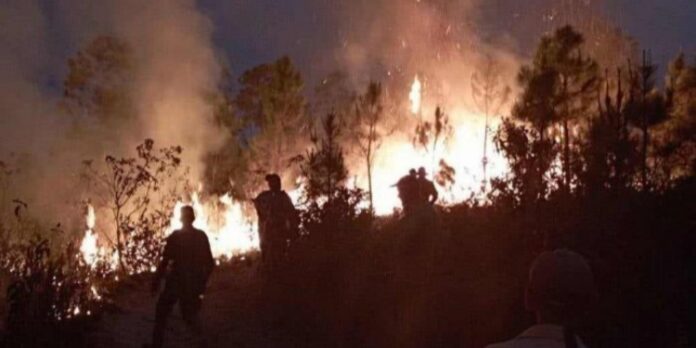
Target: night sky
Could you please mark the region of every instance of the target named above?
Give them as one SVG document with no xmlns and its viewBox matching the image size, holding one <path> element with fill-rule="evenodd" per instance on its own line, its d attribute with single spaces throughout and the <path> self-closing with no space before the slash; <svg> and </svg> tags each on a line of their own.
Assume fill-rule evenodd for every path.
<svg viewBox="0 0 696 348">
<path fill-rule="evenodd" d="M 341 30 L 334 20 L 338 14 L 338 4 L 347 1 L 287 0 L 223 1 L 202 0 L 199 5 L 215 24 L 214 38 L 217 45 L 225 51 L 229 64 L 233 65 L 235 72 L 288 53 L 305 70 L 309 71 L 316 54 L 339 44 Z M 690 53 L 696 53 L 696 0 L 611 0 L 602 2 L 599 6 L 604 15 L 619 25 L 645 48 L 651 49 L 656 62 L 662 67 L 680 50 Z M 487 6 L 494 7 L 493 17 L 489 14 L 486 18 L 497 18 L 500 22 L 494 25 L 502 27 L 517 22 L 534 23 L 542 16 L 534 9 L 543 8 L 553 1 L 547 0 L 495 0 L 486 2 Z M 511 32 L 519 41 L 522 56 L 529 53 L 540 33 L 538 28 L 529 28 L 528 32 Z M 521 17 L 515 15 L 522 11 Z"/>
<path fill-rule="evenodd" d="M 197 9 L 210 19 L 215 47 L 219 52 L 219 60 L 236 75 L 255 65 L 273 60 L 284 54 L 290 55 L 308 80 L 315 80 L 334 70 L 332 63 L 345 35 L 357 28 L 350 23 L 359 23 L 364 13 L 354 10 L 354 4 L 361 3 L 365 9 L 367 1 L 323 0 L 198 0 Z M 649 48 L 662 73 L 666 64 L 681 50 L 689 54 L 696 54 L 696 0 L 612 0 L 594 4 L 607 18 L 616 23 L 639 42 L 642 48 Z M 40 50 L 45 57 L 33 58 L 41 62 L 38 72 L 43 85 L 55 91 L 59 90 L 66 68 L 65 61 L 88 39 L 87 34 L 99 35 L 99 24 L 80 19 L 80 15 L 60 13 L 80 0 L 61 2 L 37 0 L 41 7 L 46 32 L 45 47 Z M 570 0 L 487 0 L 477 1 L 476 7 L 485 14 L 477 25 L 484 30 L 492 28 L 513 38 L 520 57 L 528 57 L 542 32 L 541 26 L 534 27 L 541 19 L 540 9 L 547 9 L 551 3 Z M 460 3 L 455 0 L 429 0 L 444 3 Z M 344 19 L 352 9 L 353 21 Z M 386 10 L 383 16 L 397 15 Z M 99 7 L 98 2 L 89 2 L 90 6 Z M 594 0 L 573 0 L 589 2 Z"/>
</svg>

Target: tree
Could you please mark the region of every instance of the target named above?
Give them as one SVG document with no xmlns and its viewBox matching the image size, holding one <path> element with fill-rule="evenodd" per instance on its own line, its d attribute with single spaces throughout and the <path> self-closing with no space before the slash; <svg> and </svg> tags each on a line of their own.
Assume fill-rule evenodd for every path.
<svg viewBox="0 0 696 348">
<path fill-rule="evenodd" d="M 455 169 L 447 164 L 444 159 L 436 159 L 438 146 L 445 146 L 453 133 L 453 129 L 449 121 L 448 115 L 438 106 L 435 111 L 432 122 L 424 121 L 420 121 L 417 125 L 415 131 L 415 136 L 413 142 L 415 147 L 420 147 L 428 153 L 430 153 L 432 158 L 432 169 L 435 176 L 436 182 L 442 186 L 451 186 L 454 182 Z"/>
<path fill-rule="evenodd" d="M 582 153 L 584 161 L 584 167 L 581 174 L 582 178 L 581 182 L 588 193 L 595 193 L 607 188 L 614 190 L 626 188 L 630 185 L 638 163 L 637 143 L 631 136 L 630 122 L 631 102 L 627 100 L 625 90 L 623 86 L 623 75 L 621 69 L 617 69 L 616 78 L 612 80 L 607 71 L 605 79 L 604 95 L 598 94 L 598 115 L 590 119 L 585 140 L 582 147 Z M 629 86 L 629 91 L 633 88 Z"/>
<path fill-rule="evenodd" d="M 68 73 L 63 82 L 63 94 L 62 105 L 70 114 L 80 119 L 95 119 L 107 123 L 117 120 L 134 116 L 134 109 L 129 96 L 129 84 L 133 79 L 133 61 L 131 48 L 124 41 L 112 36 L 99 36 L 90 42 L 72 58 L 68 59 Z"/>
<path fill-rule="evenodd" d="M 137 156 L 118 158 L 106 155 L 104 167 L 95 167 L 90 160 L 85 163 L 84 177 L 94 189 L 94 197 L 113 212 L 116 240 L 115 244 L 120 270 L 133 273 L 150 270 L 156 261 L 160 251 L 163 234 L 170 223 L 171 213 L 184 190 L 190 190 L 185 179 L 186 171 L 181 170 L 181 147 L 155 148 L 154 141 L 147 139 L 137 147 Z"/>
<path fill-rule="evenodd" d="M 498 115 L 502 106 L 508 101 L 511 92 L 510 88 L 502 83 L 498 62 L 492 56 L 486 56 L 485 66 L 481 72 L 473 72 L 471 80 L 472 98 L 479 111 L 483 113 L 485 118 L 484 131 L 484 137 L 482 161 L 482 167 L 483 173 L 482 186 L 485 187 L 487 179 L 487 170 L 488 158 L 487 153 L 490 129 L 489 122 L 490 117 Z"/>
<path fill-rule="evenodd" d="M 629 108 L 630 120 L 633 125 L 641 131 L 641 163 L 640 182 L 643 190 L 647 190 L 649 186 L 650 165 L 649 162 L 651 138 L 651 129 L 666 120 L 668 115 L 667 105 L 665 97 L 655 86 L 655 74 L 657 70 L 657 66 L 652 64 L 649 52 L 644 51 L 642 63 L 639 67 L 637 72 L 632 66 L 629 72 L 629 76 L 631 83 L 631 87 L 629 102 Z"/>
<path fill-rule="evenodd" d="M 596 95 L 597 79 L 597 64 L 590 58 L 584 56 L 582 50 L 584 38 L 571 27 L 567 26 L 555 31 L 553 35 L 544 37 L 537 49 L 532 65 L 523 67 L 518 77 L 518 81 L 523 89 L 523 93 L 513 108 L 513 117 L 533 124 L 542 142 L 549 128 L 559 124 L 562 132 L 562 158 L 564 178 L 562 182 L 564 188 L 569 191 L 572 179 L 571 129 L 581 117 L 586 116 Z"/>
<path fill-rule="evenodd" d="M 383 131 L 381 128 L 384 121 L 384 108 L 382 98 L 382 89 L 381 84 L 372 81 L 368 86 L 364 94 L 359 96 L 356 105 L 356 116 L 354 120 L 355 124 L 348 127 L 354 130 L 355 136 L 359 146 L 361 154 L 365 161 L 368 183 L 368 191 L 370 211 L 374 213 L 374 204 L 372 175 L 375 156 L 382 144 Z"/>
<path fill-rule="evenodd" d="M 312 200 L 322 197 L 326 197 L 330 202 L 337 193 L 337 188 L 344 183 L 348 176 L 348 172 L 344 162 L 343 152 L 338 142 L 338 138 L 340 134 L 340 128 L 335 114 L 328 114 L 322 121 L 322 128 L 319 134 L 315 131 L 312 136 L 312 140 L 314 147 L 308 151 L 301 168 L 306 181 L 305 191 L 308 199 Z"/>
<path fill-rule="evenodd" d="M 549 184 L 554 174 L 550 171 L 553 161 L 557 154 L 557 147 L 554 141 L 543 135 L 540 128 L 523 124 L 518 124 L 509 118 L 505 118 L 494 138 L 494 142 L 498 151 L 506 157 L 509 163 L 510 171 L 508 178 L 492 179 L 493 197 L 498 200 L 503 200 L 516 207 L 530 207 L 544 199 L 549 191 Z"/>
<path fill-rule="evenodd" d="M 282 172 L 287 171 L 292 158 L 302 153 L 306 141 L 307 125 L 305 114 L 306 104 L 303 94 L 303 82 L 300 74 L 288 57 L 283 57 L 272 63 L 259 65 L 243 73 L 239 80 L 241 87 L 234 101 L 239 117 L 251 127 L 247 137 L 250 151 L 249 160 L 250 169 L 256 173 Z"/>
<path fill-rule="evenodd" d="M 677 56 L 671 63 L 669 67 L 666 84 L 667 90 L 667 98 L 670 105 L 669 112 L 669 118 L 661 129 L 657 149 L 657 153 L 663 162 L 663 171 L 668 180 L 686 176 L 690 176 L 696 173 L 696 60 L 689 65 L 683 53 Z"/>
<path fill-rule="evenodd" d="M 228 71 L 225 71 L 217 90 L 209 96 L 208 100 L 213 106 L 215 120 L 219 128 L 225 131 L 227 135 L 225 143 L 218 149 L 205 155 L 205 189 L 213 193 L 220 195 L 231 193 L 233 197 L 242 199 L 247 197 L 249 186 L 245 184 L 248 179 L 248 169 L 249 155 L 244 142 L 244 133 L 248 126 L 247 122 L 239 116 L 235 109 L 231 77 Z"/>
</svg>

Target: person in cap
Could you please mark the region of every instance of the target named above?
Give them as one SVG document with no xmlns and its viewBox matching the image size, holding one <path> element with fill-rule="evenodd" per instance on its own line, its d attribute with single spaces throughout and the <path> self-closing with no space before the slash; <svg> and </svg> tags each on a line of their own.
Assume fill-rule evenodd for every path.
<svg viewBox="0 0 696 348">
<path fill-rule="evenodd" d="M 438 192 L 433 182 L 427 178 L 427 173 L 424 167 L 420 167 L 418 170 L 418 175 L 417 180 L 418 184 L 419 200 L 422 206 L 431 206 L 437 201 L 438 197 Z"/>
<path fill-rule="evenodd" d="M 152 288 L 152 294 L 160 294 L 156 305 L 156 316 L 151 345 L 144 346 L 157 348 L 162 347 L 167 320 L 175 304 L 179 304 L 182 316 L 185 322 L 194 333 L 203 338 L 198 316 L 202 303 L 203 295 L 210 275 L 214 267 L 214 261 L 207 235 L 202 231 L 193 227 L 195 216 L 193 208 L 189 205 L 180 208 L 182 228 L 173 232 L 167 237 L 162 257 L 153 279 Z M 165 289 L 160 293 L 160 284 L 165 278 Z"/>
<path fill-rule="evenodd" d="M 254 204 L 257 211 L 259 222 L 259 231 L 260 245 L 264 267 L 269 270 L 275 269 L 280 263 L 286 252 L 288 241 L 297 231 L 299 223 L 299 219 L 298 214 L 290 198 L 286 192 L 282 190 L 281 181 L 280 177 L 276 174 L 268 174 L 265 178 L 268 185 L 268 189 L 257 196 L 254 200 Z"/>
<path fill-rule="evenodd" d="M 506 342 L 490 345 L 489 348 L 531 348 L 535 347 L 562 348 L 585 348 L 584 344 L 575 333 L 573 328 L 577 326 L 584 315 L 587 308 L 597 298 L 593 276 L 588 264 L 582 256 L 572 251 L 561 249 L 555 251 L 545 252 L 538 256 L 531 266 L 525 299 L 526 309 L 535 312 L 537 324 L 526 330 L 515 338 Z"/>
</svg>

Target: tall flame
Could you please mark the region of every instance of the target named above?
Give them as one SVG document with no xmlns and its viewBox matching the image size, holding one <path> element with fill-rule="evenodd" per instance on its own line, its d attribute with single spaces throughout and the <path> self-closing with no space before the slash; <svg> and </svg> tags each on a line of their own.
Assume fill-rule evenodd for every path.
<svg viewBox="0 0 696 348">
<path fill-rule="evenodd" d="M 419 80 L 418 75 L 416 75 L 409 94 L 409 99 L 411 103 L 411 111 L 414 115 L 418 115 L 421 109 L 422 87 L 421 81 Z"/>
<path fill-rule="evenodd" d="M 97 240 L 97 236 L 94 232 L 94 228 L 96 220 L 96 217 L 94 209 L 92 205 L 88 204 L 87 208 L 86 221 L 86 228 L 85 235 L 81 243 L 80 250 L 84 260 L 88 264 L 94 266 L 98 258 L 99 250 Z"/>
</svg>

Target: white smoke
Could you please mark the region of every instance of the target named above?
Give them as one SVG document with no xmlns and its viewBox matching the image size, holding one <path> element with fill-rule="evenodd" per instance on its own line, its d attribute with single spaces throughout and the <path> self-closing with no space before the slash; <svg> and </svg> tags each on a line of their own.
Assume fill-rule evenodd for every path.
<svg viewBox="0 0 696 348">
<path fill-rule="evenodd" d="M 217 86 L 221 71 L 211 36 L 213 27 L 208 18 L 199 11 L 194 0 L 163 0 L 159 1 L 111 0 L 97 2 L 89 0 L 73 0 L 51 3 L 35 0 L 9 0 L 0 7 L 0 46 L 0 109 L 4 111 L 0 119 L 0 159 L 13 169 L 22 169 L 9 177 L 0 177 L 3 202 L 0 208 L 8 212 L 8 200 L 19 198 L 28 202 L 33 215 L 41 216 L 47 221 L 66 221 L 66 213 L 79 211 L 79 172 L 82 160 L 91 159 L 101 162 L 105 153 L 120 155 L 132 154 L 135 146 L 146 138 L 152 138 L 158 146 L 181 145 L 184 149 L 183 160 L 192 170 L 192 182 L 198 181 L 203 170 L 202 156 L 223 143 L 225 134 L 215 126 L 212 107 L 208 99 Z M 58 105 L 61 97 L 61 84 L 67 69 L 67 59 L 99 35 L 112 35 L 126 42 L 133 51 L 134 80 L 130 84 L 137 120 L 111 130 L 117 134 L 118 144 L 99 144 L 99 135 L 76 137 L 71 128 L 73 119 L 64 114 Z"/>
</svg>

